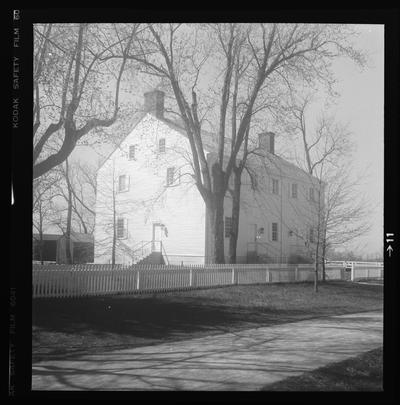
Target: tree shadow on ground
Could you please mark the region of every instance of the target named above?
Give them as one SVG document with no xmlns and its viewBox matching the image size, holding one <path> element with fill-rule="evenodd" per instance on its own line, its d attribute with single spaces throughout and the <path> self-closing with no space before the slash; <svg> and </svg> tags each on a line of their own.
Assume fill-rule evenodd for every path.
<svg viewBox="0 0 400 405">
<path fill-rule="evenodd" d="M 108 351 L 204 336 L 308 319 L 326 315 L 340 314 L 349 312 L 345 306 L 330 306 L 328 312 L 324 313 L 324 308 L 319 307 L 314 310 L 297 308 L 287 309 L 280 309 L 273 306 L 239 306 L 225 305 L 217 299 L 201 297 L 201 300 L 191 297 L 175 297 L 162 295 L 134 297 L 97 297 L 74 299 L 33 299 L 32 311 L 33 329 L 33 360 L 38 361 L 48 358 L 63 358 L 85 354 Z"/>
<path fill-rule="evenodd" d="M 329 358 L 344 358 L 354 353 L 353 342 L 334 341 L 329 333 L 324 338 L 328 340 L 316 347 L 313 333 L 300 337 L 301 349 L 292 344 L 298 340 L 298 334 L 282 332 L 278 334 L 256 334 L 251 340 L 247 334 L 234 333 L 230 336 L 223 335 L 213 340 L 206 339 L 200 343 L 196 341 L 189 341 L 182 344 L 168 344 L 111 352 L 104 352 L 75 359 L 63 358 L 62 362 L 52 361 L 33 364 L 33 389 L 70 390 L 209 390 L 284 390 L 290 381 L 298 381 L 297 386 L 306 381 L 301 387 L 311 390 L 331 390 L 337 388 L 356 389 L 381 382 L 381 374 L 374 358 L 367 359 L 376 367 L 366 375 L 363 369 L 368 363 L 365 359 L 361 362 L 347 361 L 345 369 L 340 363 L 317 370 L 318 374 L 312 374 L 313 378 L 305 381 L 304 376 L 312 373 L 316 359 L 321 360 L 321 354 L 329 354 Z M 362 315 L 350 317 L 346 322 L 360 322 L 367 319 L 374 320 L 374 316 L 368 317 Z M 273 383 L 262 387 L 266 381 L 275 381 L 290 376 L 281 385 Z M 349 377 L 357 379 L 346 381 Z"/>
</svg>

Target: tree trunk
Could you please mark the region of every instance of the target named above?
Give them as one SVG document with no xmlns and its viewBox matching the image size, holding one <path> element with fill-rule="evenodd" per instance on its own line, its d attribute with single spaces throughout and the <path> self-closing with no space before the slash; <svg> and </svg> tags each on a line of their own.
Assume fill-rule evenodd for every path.
<svg viewBox="0 0 400 405">
<path fill-rule="evenodd" d="M 216 195 L 214 201 L 209 208 L 210 212 L 211 237 L 212 243 L 212 263 L 219 264 L 225 264 L 224 247 L 224 211 L 223 206 L 224 198 Z"/>
<path fill-rule="evenodd" d="M 321 254 L 322 258 L 322 282 L 325 282 L 326 280 L 326 270 L 325 265 L 326 257 L 326 239 L 324 238 L 322 245 L 322 250 Z"/>
<path fill-rule="evenodd" d="M 224 245 L 224 199 L 226 191 L 226 185 L 224 181 L 224 174 L 219 163 L 214 163 L 212 167 L 212 172 L 213 188 L 211 196 L 206 202 L 207 207 L 210 213 L 210 223 L 212 246 L 212 263 L 221 264 L 225 264 Z"/>
<path fill-rule="evenodd" d="M 116 231 L 116 211 L 115 192 L 115 184 L 113 184 L 113 230 L 112 249 L 111 256 L 111 260 L 112 268 L 113 268 L 115 264 L 116 254 L 116 236 L 117 238 Z M 114 179 L 113 182 L 114 183 L 115 183 Z"/>
<path fill-rule="evenodd" d="M 314 292 L 318 292 L 318 278 L 319 260 L 319 246 L 320 244 L 319 239 L 319 235 L 318 233 L 318 238 L 316 246 L 315 257 L 315 266 L 314 285 Z"/>
<path fill-rule="evenodd" d="M 232 227 L 230 236 L 229 241 L 229 263 L 236 263 L 237 259 L 237 245 L 239 228 L 240 210 L 240 204 L 241 182 L 241 170 L 235 168 L 233 169 L 234 181 L 234 187 L 232 197 L 232 215 L 231 213 L 232 221 Z"/>
<path fill-rule="evenodd" d="M 73 262 L 73 257 L 71 249 L 71 235 L 72 213 L 72 198 L 71 185 L 69 179 L 68 167 L 68 163 L 66 160 L 66 176 L 68 192 L 68 201 L 67 218 L 66 231 L 65 235 L 66 239 L 66 258 L 67 264 L 72 264 Z"/>
<path fill-rule="evenodd" d="M 317 254 L 316 252 L 315 259 L 315 264 L 314 281 L 314 292 L 317 293 L 318 291 L 318 258 Z"/>
<path fill-rule="evenodd" d="M 43 234 L 41 230 L 40 235 L 39 248 L 40 260 L 42 266 L 44 264 L 43 255 Z"/>
<path fill-rule="evenodd" d="M 43 255 L 43 222 L 42 205 L 40 201 L 39 210 L 40 210 L 39 215 L 39 248 L 40 260 L 42 266 L 44 264 Z"/>
<path fill-rule="evenodd" d="M 66 258 L 67 264 L 72 264 L 73 260 L 71 249 L 71 232 L 72 212 L 72 205 L 70 200 L 69 199 L 68 204 L 67 225 L 65 237 L 66 237 Z"/>
</svg>

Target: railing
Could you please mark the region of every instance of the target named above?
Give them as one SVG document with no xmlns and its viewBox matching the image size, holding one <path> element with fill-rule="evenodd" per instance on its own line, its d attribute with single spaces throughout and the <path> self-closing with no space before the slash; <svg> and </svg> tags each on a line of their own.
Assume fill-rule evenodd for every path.
<svg viewBox="0 0 400 405">
<path fill-rule="evenodd" d="M 162 253 L 163 247 L 161 241 L 140 241 L 131 248 L 123 242 L 122 244 L 125 250 L 131 258 L 133 264 L 136 264 L 148 256 L 153 252 L 158 252 Z"/>
<path fill-rule="evenodd" d="M 124 242 L 122 240 L 118 239 L 117 241 L 118 245 L 118 248 L 123 250 L 123 252 L 127 254 L 131 259 L 134 264 L 137 259 L 137 255 L 135 251 L 136 250 L 132 248 Z"/>
<path fill-rule="evenodd" d="M 345 261 L 331 261 L 326 263 L 325 268 L 326 266 L 327 271 L 330 270 L 336 269 L 336 271 L 341 271 L 341 279 L 348 279 L 352 281 L 357 281 L 365 279 L 376 279 L 383 280 L 384 276 L 384 267 L 382 262 L 367 262 Z M 350 273 L 349 275 L 346 275 L 346 271 Z"/>
<path fill-rule="evenodd" d="M 383 262 L 371 262 L 357 261 L 353 261 L 344 260 L 340 261 L 327 261 L 326 263 L 329 265 L 342 265 L 346 267 L 350 267 L 352 263 L 357 266 L 369 266 L 381 267 L 383 266 Z"/>
<path fill-rule="evenodd" d="M 139 262 L 151 254 L 154 250 L 154 246 L 152 241 L 146 241 L 148 242 L 142 241 L 142 246 L 138 249 L 136 251 L 136 258 L 134 262 L 133 263 L 135 264 Z"/>
<path fill-rule="evenodd" d="M 160 242 L 161 248 L 161 252 L 165 261 L 168 266 L 169 264 L 169 262 L 168 255 L 167 255 L 163 244 L 161 240 Z"/>
</svg>

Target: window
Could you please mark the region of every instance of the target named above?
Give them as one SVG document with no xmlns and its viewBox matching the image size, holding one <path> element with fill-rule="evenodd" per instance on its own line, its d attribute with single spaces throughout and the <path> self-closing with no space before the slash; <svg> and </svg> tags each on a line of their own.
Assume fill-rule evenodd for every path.
<svg viewBox="0 0 400 405">
<path fill-rule="evenodd" d="M 315 201 L 314 189 L 312 188 L 310 188 L 309 193 L 309 198 L 311 201 Z"/>
<path fill-rule="evenodd" d="M 174 167 L 170 167 L 168 168 L 167 169 L 167 179 L 166 181 L 168 187 L 174 183 L 174 179 L 175 169 Z"/>
<path fill-rule="evenodd" d="M 119 192 L 128 191 L 128 177 L 125 175 L 120 175 L 118 181 L 118 190 Z"/>
<path fill-rule="evenodd" d="M 159 153 L 165 153 L 165 144 L 166 146 L 165 138 L 161 138 L 160 140 L 159 138 Z"/>
<path fill-rule="evenodd" d="M 127 237 L 127 220 L 124 218 L 118 218 L 117 220 L 116 235 L 118 239 L 123 239 Z"/>
<path fill-rule="evenodd" d="M 295 182 L 294 184 L 293 182 L 291 190 L 291 194 L 292 198 L 297 198 L 298 194 L 298 186 Z"/>
<path fill-rule="evenodd" d="M 250 182 L 251 188 L 254 192 L 255 191 L 258 189 L 258 177 L 257 173 L 252 172 L 250 176 Z"/>
<path fill-rule="evenodd" d="M 232 229 L 232 217 L 225 217 L 225 236 L 226 238 L 230 237 L 230 236 Z"/>
<path fill-rule="evenodd" d="M 278 241 L 278 223 L 272 223 L 272 233 L 271 237 L 272 241 Z"/>
<path fill-rule="evenodd" d="M 129 160 L 134 160 L 136 159 L 135 155 L 136 149 L 136 145 L 130 145 L 129 148 Z"/>
<path fill-rule="evenodd" d="M 310 228 L 309 233 L 309 239 L 310 243 L 314 243 L 315 242 L 314 233 L 314 229 L 312 228 Z"/>
<path fill-rule="evenodd" d="M 272 190 L 273 194 L 279 194 L 279 181 L 276 179 L 272 179 Z"/>
</svg>

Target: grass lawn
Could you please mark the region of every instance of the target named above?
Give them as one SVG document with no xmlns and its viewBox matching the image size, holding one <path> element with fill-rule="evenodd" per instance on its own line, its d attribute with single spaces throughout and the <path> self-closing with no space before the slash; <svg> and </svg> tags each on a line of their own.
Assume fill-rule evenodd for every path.
<svg viewBox="0 0 400 405">
<path fill-rule="evenodd" d="M 49 358 L 65 358 L 90 353 L 113 350 L 222 333 L 243 329 L 297 321 L 317 317 L 383 309 L 383 290 L 382 286 L 341 282 L 328 282 L 319 286 L 319 292 L 314 294 L 312 283 L 256 285 L 237 286 L 180 292 L 173 292 L 145 295 L 129 295 L 99 298 L 49 299 L 34 299 L 32 306 L 32 341 L 33 361 Z"/>
<path fill-rule="evenodd" d="M 383 351 L 381 347 L 367 352 L 355 357 L 339 362 L 308 372 L 296 377 L 291 377 L 281 381 L 266 386 L 261 390 L 268 391 L 326 391 L 328 387 L 328 391 L 382 391 L 383 371 Z"/>
</svg>

